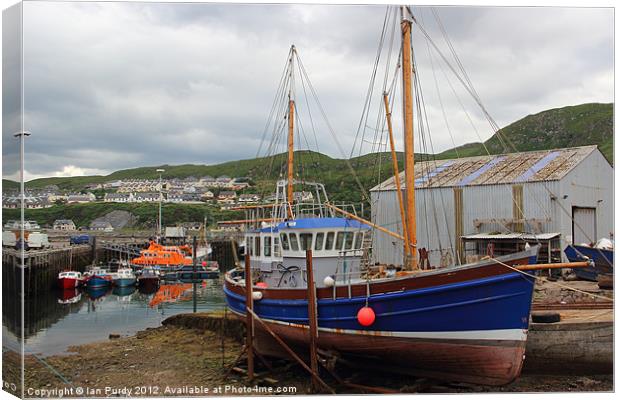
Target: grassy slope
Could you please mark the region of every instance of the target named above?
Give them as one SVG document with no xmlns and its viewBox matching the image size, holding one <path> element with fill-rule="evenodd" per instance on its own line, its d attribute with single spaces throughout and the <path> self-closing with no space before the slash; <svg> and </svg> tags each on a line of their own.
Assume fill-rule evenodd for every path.
<svg viewBox="0 0 620 400">
<path fill-rule="evenodd" d="M 548 110 L 532 115 L 527 116 L 505 127 L 500 130 L 501 138 L 507 138 L 518 151 L 539 150 L 597 144 L 608 160 L 613 163 L 613 104 L 589 103 L 574 106 L 570 106 Z M 460 157 L 482 155 L 487 153 L 481 143 L 470 143 L 444 152 L 438 155 L 438 158 L 451 158 L 456 157 L 457 150 Z M 497 133 L 484 143 L 491 154 L 495 154 L 515 151 L 509 143 L 505 149 Z"/>
</svg>

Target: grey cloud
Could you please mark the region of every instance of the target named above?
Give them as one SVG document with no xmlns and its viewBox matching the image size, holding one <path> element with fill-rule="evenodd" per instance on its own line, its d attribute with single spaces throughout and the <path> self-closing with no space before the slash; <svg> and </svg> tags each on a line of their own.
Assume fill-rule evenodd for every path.
<svg viewBox="0 0 620 400">
<path fill-rule="evenodd" d="M 376 52 L 386 6 L 256 5 L 124 3 L 50 3 L 28 2 L 25 7 L 25 100 L 27 128 L 34 133 L 28 140 L 28 171 L 38 176 L 61 171 L 66 165 L 105 171 L 145 165 L 192 163 L 213 163 L 255 156 L 289 46 L 295 43 L 347 156 L 352 146 Z M 611 101 L 613 97 L 613 11 L 604 9 L 484 8 L 441 7 L 437 10 L 482 99 L 501 125 L 546 108 L 590 101 Z M 414 41 L 436 152 L 451 147 L 435 88 L 425 43 L 417 31 Z M 478 140 L 444 79 L 435 54 L 434 64 L 443 103 L 457 144 Z M 454 78 L 449 77 L 484 139 L 493 133 Z M 341 157 L 324 124 L 317 123 L 319 150 L 336 157 Z M 416 13 L 445 52 L 438 29 L 428 8 L 415 8 Z M 5 129 L 3 142 L 5 158 L 15 147 L 7 146 Z M 304 124 L 310 143 L 314 142 L 307 119 Z"/>
</svg>

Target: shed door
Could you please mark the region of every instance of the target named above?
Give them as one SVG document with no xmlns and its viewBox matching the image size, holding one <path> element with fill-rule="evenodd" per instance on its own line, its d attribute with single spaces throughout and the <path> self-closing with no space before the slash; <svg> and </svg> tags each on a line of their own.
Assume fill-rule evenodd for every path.
<svg viewBox="0 0 620 400">
<path fill-rule="evenodd" d="M 573 217 L 573 244 L 577 244 L 596 242 L 597 238 L 596 231 L 596 208 L 573 207 L 572 211 Z"/>
</svg>

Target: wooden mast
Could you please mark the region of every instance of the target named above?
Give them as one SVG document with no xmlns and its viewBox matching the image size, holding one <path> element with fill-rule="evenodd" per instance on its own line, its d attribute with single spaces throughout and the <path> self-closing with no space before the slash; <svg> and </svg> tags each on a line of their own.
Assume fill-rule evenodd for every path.
<svg viewBox="0 0 620 400">
<path fill-rule="evenodd" d="M 289 69 L 290 67 L 290 77 L 289 98 L 288 127 L 288 169 L 287 192 L 287 200 L 289 204 L 288 213 L 289 218 L 293 218 L 292 211 L 292 206 L 294 198 L 293 184 L 294 176 L 293 172 L 294 168 L 293 159 L 294 161 L 294 120 L 295 104 L 292 96 L 293 74 L 293 66 L 294 56 L 296 52 L 294 44 L 291 48 L 291 55 Z"/>
<path fill-rule="evenodd" d="M 412 66 L 411 36 L 412 18 L 407 7 L 403 5 L 401 9 L 402 51 L 403 60 L 402 64 L 403 84 L 403 104 L 404 126 L 405 160 L 406 213 L 406 227 L 410 244 L 411 252 L 406 252 L 411 256 L 404 264 L 412 269 L 417 269 L 416 245 L 417 247 L 416 232 L 415 191 L 414 150 L 413 123 L 412 75 L 413 71 Z"/>
<path fill-rule="evenodd" d="M 407 226 L 405 209 L 403 199 L 401 187 L 400 176 L 398 165 L 398 160 L 396 154 L 393 133 L 391 115 L 389 104 L 388 95 L 385 91 L 383 95 L 388 130 L 391 153 L 392 157 L 394 178 L 396 187 L 400 213 L 403 226 L 404 250 L 405 257 L 408 258 L 410 254 L 410 250 Z"/>
</svg>

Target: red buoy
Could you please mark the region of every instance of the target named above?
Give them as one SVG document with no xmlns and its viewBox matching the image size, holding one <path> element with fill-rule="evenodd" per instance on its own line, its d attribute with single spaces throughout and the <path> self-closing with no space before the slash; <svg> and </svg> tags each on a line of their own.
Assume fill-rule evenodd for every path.
<svg viewBox="0 0 620 400">
<path fill-rule="evenodd" d="M 255 285 L 256 287 L 261 288 L 267 288 L 268 286 L 268 284 L 264 282 L 257 282 Z"/>
<path fill-rule="evenodd" d="M 202 265 L 204 268 L 207 264 L 207 262 L 205 261 L 204 262 L 203 260 Z"/>
<path fill-rule="evenodd" d="M 373 324 L 375 320 L 375 314 L 372 308 L 365 306 L 367 307 L 363 307 L 358 311 L 357 318 L 359 323 L 363 326 L 369 326 Z"/>
</svg>

